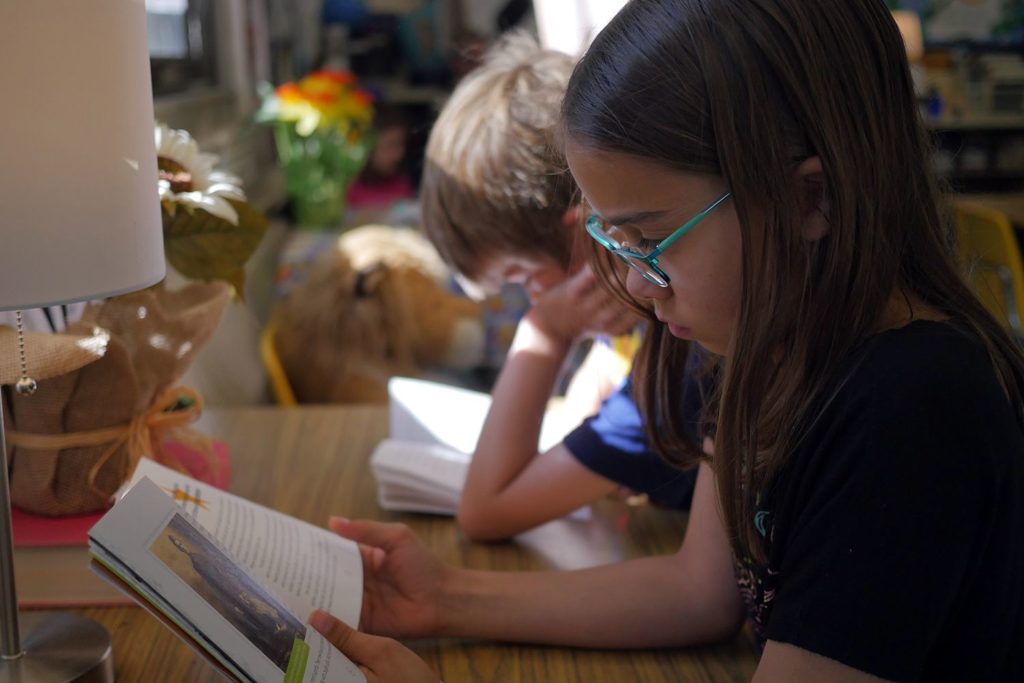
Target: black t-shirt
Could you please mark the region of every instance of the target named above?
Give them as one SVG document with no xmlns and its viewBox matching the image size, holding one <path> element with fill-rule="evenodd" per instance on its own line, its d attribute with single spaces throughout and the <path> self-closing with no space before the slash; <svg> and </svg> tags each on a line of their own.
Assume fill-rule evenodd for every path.
<svg viewBox="0 0 1024 683">
<path fill-rule="evenodd" d="M 1024 433 L 997 379 L 984 346 L 974 336 L 946 323 L 920 321 L 874 336 L 853 355 L 829 395 L 834 396 L 758 506 L 754 521 L 769 560 L 765 567 L 745 558 L 736 563 L 738 583 L 759 636 L 797 646 L 883 678 L 901 681 L 1024 681 Z"/>
</svg>

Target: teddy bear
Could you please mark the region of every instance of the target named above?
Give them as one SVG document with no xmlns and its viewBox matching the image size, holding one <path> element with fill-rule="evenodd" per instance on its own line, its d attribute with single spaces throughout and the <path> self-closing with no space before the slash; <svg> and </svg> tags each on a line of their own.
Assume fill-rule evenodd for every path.
<svg viewBox="0 0 1024 683">
<path fill-rule="evenodd" d="M 486 349 L 481 304 L 448 290 L 449 271 L 429 241 L 414 229 L 369 225 L 347 231 L 315 259 L 303 279 L 286 293 L 272 314 L 273 343 L 297 401 L 305 403 L 386 402 L 388 381 L 393 376 L 419 376 L 429 370 L 466 370 L 481 364 Z"/>
</svg>

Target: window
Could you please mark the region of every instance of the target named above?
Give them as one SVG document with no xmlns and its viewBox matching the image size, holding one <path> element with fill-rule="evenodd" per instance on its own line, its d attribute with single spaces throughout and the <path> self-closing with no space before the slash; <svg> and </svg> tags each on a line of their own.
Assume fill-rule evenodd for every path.
<svg viewBox="0 0 1024 683">
<path fill-rule="evenodd" d="M 192 87 L 214 85 L 217 79 L 214 44 L 213 0 L 145 0 L 147 16 L 147 33 L 149 45 L 154 96 L 187 90 Z"/>
</svg>

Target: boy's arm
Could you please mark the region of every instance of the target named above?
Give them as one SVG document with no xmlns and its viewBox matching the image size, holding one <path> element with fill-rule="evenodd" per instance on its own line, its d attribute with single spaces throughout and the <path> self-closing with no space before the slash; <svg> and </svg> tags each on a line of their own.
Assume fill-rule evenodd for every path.
<svg viewBox="0 0 1024 683">
<path fill-rule="evenodd" d="M 509 355 L 492 392 L 492 404 L 484 424 L 468 473 L 457 515 L 459 526 L 468 537 L 477 540 L 495 540 L 504 538 L 565 514 L 616 489 L 615 483 L 591 472 L 578 462 L 564 446 L 558 446 L 542 457 L 537 457 L 539 436 L 546 408 L 560 369 L 576 336 L 589 326 L 602 325 L 605 317 L 619 311 L 609 311 L 604 293 L 596 289 L 593 275 L 586 269 L 542 297 L 523 319 L 517 329 Z"/>
<path fill-rule="evenodd" d="M 505 539 L 549 521 L 563 517 L 573 511 L 601 497 L 611 494 L 619 488 L 618 484 L 591 471 L 581 464 L 564 445 L 560 444 L 545 453 L 529 460 L 511 482 L 499 493 L 485 500 L 467 501 L 464 494 L 458 513 L 458 525 L 467 538 L 477 541 L 495 541 Z"/>
<path fill-rule="evenodd" d="M 507 360 L 494 387 L 491 407 L 483 427 L 469 470 L 457 513 L 457 522 L 465 535 L 474 540 L 500 540 L 565 514 L 616 489 L 615 483 L 589 471 L 561 443 L 539 458 L 537 447 L 546 406 L 569 347 L 569 342 L 553 338 L 539 329 L 528 314 L 519 325 Z"/>
</svg>

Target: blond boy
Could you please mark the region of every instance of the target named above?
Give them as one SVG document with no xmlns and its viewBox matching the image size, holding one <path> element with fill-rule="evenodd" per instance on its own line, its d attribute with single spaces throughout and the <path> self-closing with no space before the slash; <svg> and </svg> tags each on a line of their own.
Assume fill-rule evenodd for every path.
<svg viewBox="0 0 1024 683">
<path fill-rule="evenodd" d="M 574 62 L 569 56 L 540 49 L 531 37 L 514 33 L 492 49 L 481 66 L 462 80 L 439 116 L 428 142 L 421 194 L 426 232 L 446 261 L 474 287 L 492 291 L 504 283 L 522 284 L 532 305 L 520 323 L 493 392 L 493 402 L 477 444 L 456 519 L 466 536 L 482 541 L 505 538 L 561 516 L 623 487 L 649 494 L 653 500 L 675 506 L 689 506 L 693 477 L 670 467 L 648 448 L 629 386 L 598 379 L 589 383 L 597 399 L 590 403 L 595 412 L 545 454 L 537 452 L 541 422 L 559 373 L 573 344 L 587 334 L 622 335 L 632 331 L 638 320 L 598 284 L 585 258 L 577 190 L 555 141 L 560 104 Z M 585 375 L 612 357 L 606 345 L 598 344 L 580 372 Z"/>
</svg>

